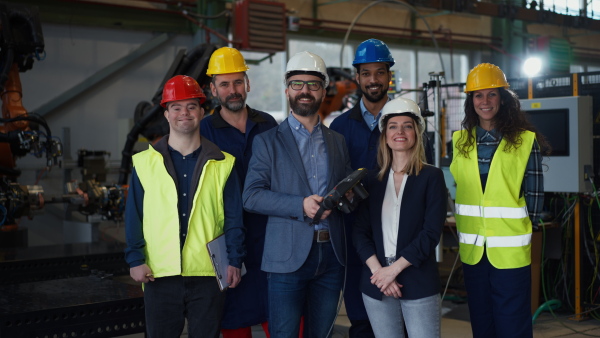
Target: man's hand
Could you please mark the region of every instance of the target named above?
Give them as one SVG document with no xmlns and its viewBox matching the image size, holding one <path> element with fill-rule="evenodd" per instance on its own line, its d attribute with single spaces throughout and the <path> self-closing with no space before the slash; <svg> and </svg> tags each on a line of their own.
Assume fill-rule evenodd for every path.
<svg viewBox="0 0 600 338">
<path fill-rule="evenodd" d="M 241 272 L 240 268 L 237 268 L 230 265 L 227 270 L 227 283 L 229 284 L 229 288 L 234 288 L 238 285 L 241 280 Z"/>
<path fill-rule="evenodd" d="M 134 281 L 139 282 L 147 283 L 151 281 L 154 281 L 154 278 L 152 270 L 145 264 L 144 264 L 131 268 L 130 269 L 130 275 Z"/>
<path fill-rule="evenodd" d="M 323 197 L 316 195 L 312 195 L 304 198 L 303 205 L 304 214 L 310 218 L 314 218 L 316 214 L 320 207 L 320 203 L 323 201 Z M 326 219 L 332 211 L 327 209 L 322 215 L 320 219 Z"/>
</svg>

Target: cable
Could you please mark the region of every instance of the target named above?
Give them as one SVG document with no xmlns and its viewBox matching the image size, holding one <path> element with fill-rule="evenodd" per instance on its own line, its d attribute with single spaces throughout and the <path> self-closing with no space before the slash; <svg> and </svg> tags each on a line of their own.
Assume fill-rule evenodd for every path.
<svg viewBox="0 0 600 338">
<path fill-rule="evenodd" d="M 596 335 L 587 334 L 587 333 L 576 330 L 569 326 L 564 323 L 554 312 L 552 306 L 548 306 L 548 308 L 553 317 L 560 322 L 562 326 L 570 330 L 575 333 L 581 334 L 587 336 L 596 337 L 600 337 L 600 336 Z M 542 289 L 544 297 L 545 302 L 549 301 L 547 295 L 545 281 L 544 264 L 542 263 L 541 267 Z M 546 239 L 546 231 L 545 227 L 542 223 L 541 226 L 543 232 L 542 251 L 542 256 L 545 251 Z M 587 313 L 596 310 L 594 309 L 582 312 L 581 314 Z M 574 206 L 577 203 L 573 203 Z M 574 315 L 579 315 L 578 313 Z"/>
<path fill-rule="evenodd" d="M 567 282 L 571 284 L 573 278 L 568 278 L 567 274 L 572 274 L 574 271 L 566 271 L 568 266 L 567 261 L 568 261 L 573 249 L 571 245 L 572 239 L 572 218 L 574 211 L 574 207 L 581 198 L 579 195 L 570 196 L 569 194 L 558 194 L 564 202 L 561 213 L 557 215 L 556 219 L 561 221 L 561 226 L 563 229 L 562 237 L 565 245 L 565 249 L 562 257 L 560 261 L 560 272 L 562 272 L 560 279 L 564 285 L 564 294 L 562 298 L 567 300 L 572 310 L 573 308 L 570 297 L 571 291 Z M 542 289 L 546 301 L 548 301 L 549 296 L 547 292 L 547 283 L 545 279 L 546 275 L 545 267 L 548 263 L 548 259 L 544 259 L 541 267 Z M 550 311 L 554 319 L 559 321 L 564 327 L 576 333 L 587 336 L 598 337 L 598 335 L 593 335 L 578 331 L 569 326 L 560 319 L 567 316 L 558 316 L 550 306 Z M 600 309 L 598 306 L 576 314 L 574 315 L 590 314 L 591 317 L 598 320 L 597 316 L 594 312 Z M 594 263 L 587 242 L 589 239 L 584 238 L 584 244 L 589 258 L 591 259 L 592 265 L 597 265 L 598 257 L 596 254 L 596 263 Z M 591 303 L 593 304 L 594 298 L 593 287 L 594 282 L 588 287 L 590 290 Z M 544 232 L 544 238 L 542 250 L 545 252 L 546 238 L 545 227 L 541 227 Z M 550 204 L 556 206 L 556 199 L 553 198 Z M 590 204 L 584 202 L 583 205 L 590 206 L 594 203 L 590 200 Z M 590 226 L 591 228 L 591 218 L 587 217 Z M 591 217 L 591 208 L 587 214 Z M 592 241 L 594 240 L 593 232 L 589 232 L 592 234 Z M 596 296 L 600 291 L 599 287 Z M 594 278 L 597 273 L 595 270 Z M 585 236 L 585 232 L 581 233 Z M 597 204 L 600 206 L 600 202 Z"/>
<path fill-rule="evenodd" d="M 344 297 L 347 277 L 348 264 L 347 260 L 348 254 L 347 256 L 348 244 L 346 240 L 345 251 L 345 258 L 344 273 L 344 277 L 340 298 L 338 301 L 338 305 L 335 316 L 328 332 L 327 337 L 328 337 L 332 334 L 335 324 L 336 321 L 339 314 Z"/>
<path fill-rule="evenodd" d="M 351 31 L 358 20 L 367 10 L 374 6 L 384 2 L 390 2 L 398 4 L 403 6 L 409 9 L 423 21 L 427 28 L 431 36 L 434 45 L 438 54 L 443 72 L 445 73 L 445 69 L 444 64 L 439 46 L 433 32 L 430 27 L 426 19 L 412 6 L 399 0 L 378 0 L 368 5 L 362 10 L 358 13 L 351 23 L 347 31 L 342 44 L 340 54 L 340 67 L 343 67 L 343 52 L 348 40 Z"/>
<path fill-rule="evenodd" d="M 2 213 L 3 217 L 1 221 L 0 222 L 0 226 L 2 226 L 5 222 L 7 218 L 8 214 L 8 212 L 6 208 L 2 205 L 0 203 L 0 212 Z"/>
<path fill-rule="evenodd" d="M 48 167 L 45 167 L 41 169 L 39 175 L 38 175 L 36 180 L 34 184 L 34 185 L 38 185 L 39 182 L 45 172 L 47 168 Z"/>
<path fill-rule="evenodd" d="M 447 291 L 449 287 L 450 282 L 452 277 L 453 272 L 456 266 L 458 259 L 460 256 L 459 252 L 457 252 L 457 254 L 454 263 L 452 267 L 445 287 L 441 299 L 443 301 Z"/>
<path fill-rule="evenodd" d="M 458 251 L 453 265 L 452 267 L 442 295 L 441 300 L 443 301 L 449 287 L 450 282 L 454 271 L 458 260 L 460 256 L 460 252 Z M 451 212 L 451 216 L 454 216 L 454 206 L 449 190 L 447 196 L 447 197 Z M 460 242 L 457 234 L 452 227 L 448 226 L 450 230 L 451 233 L 455 239 L 458 245 L 459 241 Z"/>
</svg>

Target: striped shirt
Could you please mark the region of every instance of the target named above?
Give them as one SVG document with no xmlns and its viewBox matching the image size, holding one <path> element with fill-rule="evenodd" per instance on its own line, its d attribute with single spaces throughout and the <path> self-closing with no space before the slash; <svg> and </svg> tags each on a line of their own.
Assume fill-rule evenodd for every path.
<svg viewBox="0 0 600 338">
<path fill-rule="evenodd" d="M 536 229 L 540 219 L 540 215 L 543 207 L 544 193 L 543 182 L 542 159 L 538 142 L 534 141 L 531 153 L 526 166 L 521 193 L 524 195 L 530 219 L 531 219 L 534 229 Z M 480 172 L 482 188 L 485 192 L 485 186 L 491 162 L 494 154 L 501 140 L 501 136 L 493 128 L 490 132 L 478 126 L 476 128 L 476 135 L 479 171 Z"/>
</svg>

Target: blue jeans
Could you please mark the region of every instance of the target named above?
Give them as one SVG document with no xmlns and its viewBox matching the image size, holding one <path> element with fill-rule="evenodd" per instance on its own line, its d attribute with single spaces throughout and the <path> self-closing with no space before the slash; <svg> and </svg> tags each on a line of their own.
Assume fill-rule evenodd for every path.
<svg viewBox="0 0 600 338">
<path fill-rule="evenodd" d="M 374 332 L 376 337 L 387 338 L 404 338 L 404 324 L 410 338 L 433 338 L 440 337 L 441 327 L 441 300 L 439 294 L 419 299 L 411 300 L 396 299 L 384 295 L 381 301 L 363 294 L 363 300 Z"/>
<path fill-rule="evenodd" d="M 463 274 L 468 298 L 468 302 L 473 338 L 500 338 L 504 337 L 519 338 L 529 338 L 533 337 L 531 309 L 531 265 L 514 269 L 498 269 L 492 266 L 485 252 L 481 261 L 474 265 L 463 264 Z"/>
<path fill-rule="evenodd" d="M 193 338 L 220 337 L 220 321 L 222 316 L 225 298 L 225 293 L 220 291 L 215 277 L 193 277 L 171 276 L 158 278 L 153 282 L 146 283 L 144 287 L 144 294 L 146 325 L 147 336 L 151 338 L 161 338 L 180 337 L 184 327 L 186 317 L 188 321 L 188 336 Z"/>
<path fill-rule="evenodd" d="M 330 336 L 335 319 L 344 276 L 344 269 L 337 259 L 330 242 L 320 243 L 314 242 L 305 263 L 296 271 L 288 273 L 268 273 L 269 324 L 269 330 L 271 338 L 298 338 L 301 316 L 305 314 L 304 336 L 323 338 Z"/>
</svg>

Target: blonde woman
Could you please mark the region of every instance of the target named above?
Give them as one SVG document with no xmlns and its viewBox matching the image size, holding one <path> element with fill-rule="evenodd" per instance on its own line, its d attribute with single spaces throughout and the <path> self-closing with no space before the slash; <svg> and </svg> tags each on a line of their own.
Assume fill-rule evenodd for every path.
<svg viewBox="0 0 600 338">
<path fill-rule="evenodd" d="M 364 264 L 360 285 L 364 303 L 376 337 L 404 337 L 404 326 L 411 338 L 434 338 L 440 336 L 441 308 L 439 278 L 435 254 L 435 248 L 439 242 L 446 213 L 446 200 L 447 192 L 442 171 L 438 168 L 425 164 L 425 154 L 422 140 L 424 121 L 415 102 L 401 97 L 388 102 L 383 108 L 379 122 L 379 128 L 381 132 L 378 154 L 379 171 L 370 173 L 366 183 L 370 197 L 362 203 L 357 214 L 353 236 L 354 245 L 361 260 Z"/>
</svg>

